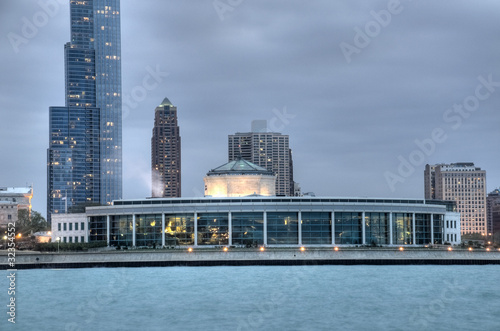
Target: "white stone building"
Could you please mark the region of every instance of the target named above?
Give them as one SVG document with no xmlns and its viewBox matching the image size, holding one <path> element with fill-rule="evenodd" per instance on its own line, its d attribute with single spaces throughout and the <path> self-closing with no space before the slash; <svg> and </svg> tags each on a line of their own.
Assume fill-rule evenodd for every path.
<svg viewBox="0 0 500 331">
<path fill-rule="evenodd" d="M 51 233 L 51 238 L 52 242 L 56 242 L 58 237 L 61 243 L 84 243 L 88 242 L 88 226 L 87 217 L 85 213 L 81 213 L 77 214 L 52 214 Z"/>
</svg>

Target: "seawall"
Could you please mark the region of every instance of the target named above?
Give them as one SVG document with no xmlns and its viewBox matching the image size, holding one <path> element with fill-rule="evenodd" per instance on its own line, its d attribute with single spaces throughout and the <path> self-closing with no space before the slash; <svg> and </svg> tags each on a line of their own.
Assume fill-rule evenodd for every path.
<svg viewBox="0 0 500 331">
<path fill-rule="evenodd" d="M 180 250 L 140 250 L 70 253 L 45 253 L 17 251 L 15 258 L 15 267 L 10 267 L 6 250 L 0 253 L 0 270 L 12 269 L 77 268 L 104 267 L 141 267 L 164 266 L 212 266 L 279 265 L 420 265 L 430 264 L 449 265 L 456 264 L 469 265 L 500 264 L 500 251 L 490 251 L 480 250 L 470 251 L 466 250 L 406 249 L 402 252 L 396 248 L 392 249 L 340 249 L 336 251 L 331 248 L 308 248 L 304 251 L 295 248 L 285 249 L 281 248 L 262 251 L 247 249 L 233 249 L 226 252 L 221 250 L 195 250 L 189 253 L 186 249 Z"/>
</svg>

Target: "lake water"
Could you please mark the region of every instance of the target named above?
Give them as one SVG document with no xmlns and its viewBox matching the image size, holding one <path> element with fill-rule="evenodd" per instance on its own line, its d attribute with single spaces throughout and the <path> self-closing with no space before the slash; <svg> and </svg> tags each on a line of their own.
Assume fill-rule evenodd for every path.
<svg viewBox="0 0 500 331">
<path fill-rule="evenodd" d="M 0 322 L 0 330 L 491 330 L 500 331 L 500 266 L 285 266 L 124 268 L 107 268 L 50 270 L 20 270 L 16 276 L 16 325 L 7 322 L 8 286 L 7 271 L 0 271 L 0 298 L 3 309 Z"/>
</svg>

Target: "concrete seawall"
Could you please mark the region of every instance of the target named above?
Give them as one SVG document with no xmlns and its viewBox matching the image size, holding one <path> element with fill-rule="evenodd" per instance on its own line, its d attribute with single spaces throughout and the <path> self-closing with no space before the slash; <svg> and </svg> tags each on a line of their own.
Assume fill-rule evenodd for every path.
<svg viewBox="0 0 500 331">
<path fill-rule="evenodd" d="M 244 249 L 236 249 L 225 252 L 221 250 L 195 250 L 190 253 L 186 250 L 128 251 L 116 251 L 77 253 L 52 253 L 16 252 L 15 263 L 15 269 L 64 268 L 114 267 L 179 266 L 253 265 L 354 265 L 358 264 L 377 265 L 446 264 L 480 265 L 485 264 L 500 264 L 500 251 L 436 250 L 432 249 L 426 250 L 421 249 L 417 250 L 406 249 L 402 251 L 395 249 L 342 249 L 335 251 L 330 248 L 309 248 L 304 251 L 296 249 L 267 249 L 263 251 Z M 0 252 L 0 270 L 10 269 L 7 252 Z"/>
</svg>

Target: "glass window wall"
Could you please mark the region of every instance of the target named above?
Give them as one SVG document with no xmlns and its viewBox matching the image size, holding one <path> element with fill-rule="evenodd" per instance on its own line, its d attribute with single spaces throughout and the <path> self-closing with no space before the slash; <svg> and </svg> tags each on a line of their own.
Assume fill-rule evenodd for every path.
<svg viewBox="0 0 500 331">
<path fill-rule="evenodd" d="M 362 213 L 356 212 L 336 212 L 335 215 L 335 244 L 362 244 Z"/>
<path fill-rule="evenodd" d="M 416 245 L 427 245 L 432 243 L 431 238 L 431 214 L 415 214 L 415 225 Z"/>
<path fill-rule="evenodd" d="M 298 213 L 290 212 L 271 212 L 267 214 L 267 244 L 273 245 L 276 244 L 291 244 L 298 245 Z"/>
<path fill-rule="evenodd" d="M 302 242 L 304 244 L 331 244 L 332 242 L 331 221 L 331 217 L 330 213 L 326 212 L 301 212 Z"/>
<path fill-rule="evenodd" d="M 136 215 L 136 246 L 145 246 L 154 247 L 162 245 L 162 214 L 152 214 L 150 215 Z"/>
<path fill-rule="evenodd" d="M 413 244 L 412 223 L 412 213 L 393 213 L 393 244 L 398 245 L 409 245 Z"/>
<path fill-rule="evenodd" d="M 385 213 L 367 212 L 365 215 L 365 230 L 366 244 L 375 246 L 378 245 L 389 244 L 389 231 L 390 233 L 389 213 Z"/>
<path fill-rule="evenodd" d="M 263 232 L 263 226 L 264 222 L 263 217 L 263 213 L 232 213 L 232 245 L 244 245 L 248 247 L 261 245 L 264 243 Z"/>
<path fill-rule="evenodd" d="M 194 245 L 194 214 L 165 214 L 165 245 L 169 246 L 186 245 Z"/>
<path fill-rule="evenodd" d="M 228 245 L 228 213 L 200 213 L 197 218 L 198 236 L 198 245 Z"/>
<path fill-rule="evenodd" d="M 110 232 L 110 246 L 132 246 L 133 242 L 132 238 L 133 234 L 133 219 L 132 215 L 120 215 L 118 216 L 110 216 L 110 223 L 111 227 Z"/>
</svg>

